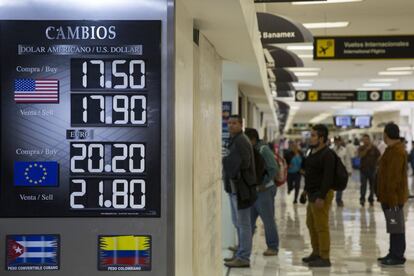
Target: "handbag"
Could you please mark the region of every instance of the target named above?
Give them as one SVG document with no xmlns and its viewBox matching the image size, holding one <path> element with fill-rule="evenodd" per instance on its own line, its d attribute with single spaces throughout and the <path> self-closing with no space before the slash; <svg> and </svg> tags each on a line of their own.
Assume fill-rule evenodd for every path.
<svg viewBox="0 0 414 276">
<path fill-rule="evenodd" d="M 392 234 L 398 234 L 405 233 L 405 222 L 403 208 L 398 207 L 394 207 L 392 208 L 388 208 L 384 209 L 385 219 L 386 217 L 386 225 L 387 233 Z"/>
</svg>

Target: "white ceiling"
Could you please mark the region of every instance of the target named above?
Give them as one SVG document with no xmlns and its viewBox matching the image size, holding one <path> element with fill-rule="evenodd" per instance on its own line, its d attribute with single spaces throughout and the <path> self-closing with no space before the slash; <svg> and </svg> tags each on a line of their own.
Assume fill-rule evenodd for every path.
<svg viewBox="0 0 414 276">
<path fill-rule="evenodd" d="M 200 30 L 203 35 L 207 37 L 223 60 L 223 80 L 231 80 L 254 90 L 251 100 L 264 112 L 271 118 L 269 123 L 272 125 L 277 125 L 277 119 L 272 97 L 268 84 L 265 66 L 265 62 L 262 49 L 257 25 L 255 5 L 253 1 L 245 0 L 180 0 L 191 13 L 194 18 L 194 27 Z"/>
<path fill-rule="evenodd" d="M 319 29 L 311 29 L 312 33 L 316 36 L 333 35 L 396 35 L 400 34 L 409 35 L 414 34 L 414 0 L 365 0 L 361 2 L 334 4 L 308 5 L 293 5 L 289 3 L 256 4 L 257 11 L 268 12 L 288 17 L 294 21 L 303 23 L 349 21 L 349 26 L 345 28 Z M 391 86 L 385 89 L 414 89 L 414 75 L 402 77 L 398 76 L 379 76 L 378 72 L 390 67 L 414 66 L 414 59 L 410 60 L 346 61 L 315 61 L 311 58 L 304 58 L 305 67 L 321 67 L 319 77 L 302 77 L 298 79 L 314 79 L 312 87 L 301 89 L 336 90 L 351 90 L 360 88 L 371 79 L 378 78 L 398 78 L 398 82 L 393 82 Z M 341 106 L 350 107 L 352 103 L 295 103 L 292 98 L 287 101 L 292 106 L 297 118 L 311 117 L 323 112 L 334 113 L 341 109 Z M 403 104 L 399 103 L 378 104 L 368 103 L 355 103 L 353 107 L 379 111 L 386 109 L 414 108 L 414 104 L 408 103 Z M 298 54 L 312 54 L 312 51 L 294 51 Z"/>
</svg>

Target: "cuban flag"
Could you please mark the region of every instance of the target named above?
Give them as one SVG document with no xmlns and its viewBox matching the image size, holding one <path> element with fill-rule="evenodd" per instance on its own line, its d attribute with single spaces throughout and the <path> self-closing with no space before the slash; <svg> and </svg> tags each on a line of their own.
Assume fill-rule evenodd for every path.
<svg viewBox="0 0 414 276">
<path fill-rule="evenodd" d="M 58 270 L 59 262 L 59 235 L 9 235 L 7 238 L 7 262 L 8 270 L 12 270 L 13 267 L 26 266 L 42 267 L 46 266 L 54 270 L 53 267 Z"/>
<path fill-rule="evenodd" d="M 55 187 L 59 185 L 58 181 L 59 171 L 59 167 L 58 162 L 54 161 L 38 162 L 24 162 L 16 161 L 14 164 L 14 186 L 33 187 Z"/>
<path fill-rule="evenodd" d="M 59 81 L 55 79 L 15 79 L 14 84 L 14 98 L 16 103 L 59 103 Z"/>
</svg>

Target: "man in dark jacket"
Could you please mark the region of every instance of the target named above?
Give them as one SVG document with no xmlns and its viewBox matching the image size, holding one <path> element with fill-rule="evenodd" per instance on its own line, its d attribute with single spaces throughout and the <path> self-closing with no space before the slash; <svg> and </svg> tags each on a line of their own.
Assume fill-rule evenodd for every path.
<svg viewBox="0 0 414 276">
<path fill-rule="evenodd" d="M 377 179 L 377 195 L 384 211 L 390 213 L 395 212 L 396 216 L 395 219 L 400 226 L 401 230 L 397 232 L 390 232 L 390 245 L 389 252 L 384 258 L 378 258 L 381 264 L 390 266 L 397 265 L 401 265 L 405 263 L 404 253 L 406 249 L 406 245 L 403 208 L 408 199 L 407 161 L 404 143 L 400 142 L 400 135 L 399 128 L 395 123 L 390 123 L 385 126 L 384 133 L 384 141 L 388 146 L 380 160 Z"/>
<path fill-rule="evenodd" d="M 251 211 L 251 206 L 256 202 L 256 179 L 253 148 L 249 140 L 243 132 L 242 118 L 238 115 L 233 115 L 229 117 L 228 126 L 231 138 L 229 144 L 229 154 L 223 158 L 223 171 L 225 190 L 230 196 L 232 215 L 232 220 L 237 230 L 239 246 L 234 258 L 226 259 L 225 265 L 229 267 L 250 267 L 250 258 L 252 246 Z"/>
<path fill-rule="evenodd" d="M 378 160 L 381 155 L 380 152 L 376 146 L 372 144 L 371 140 L 369 135 L 365 134 L 362 139 L 363 144 L 358 150 L 358 154 L 361 159 L 360 172 L 361 189 L 360 192 L 360 202 L 361 206 L 365 205 L 367 185 L 369 182 L 369 191 L 370 191 L 368 199 L 370 206 L 373 206 L 374 198 L 374 179 L 376 167 Z"/>
<path fill-rule="evenodd" d="M 307 196 L 309 200 L 307 208 L 307 226 L 309 230 L 312 248 L 313 250 L 310 256 L 303 258 L 303 262 L 308 264 L 311 267 L 330 267 L 330 244 L 329 221 L 329 214 L 334 194 L 330 187 L 332 186 L 334 180 L 335 162 L 335 154 L 327 147 L 328 137 L 328 130 L 326 126 L 322 125 L 315 125 L 312 129 L 310 143 L 311 149 L 305 161 L 305 190 L 303 196 Z"/>
</svg>

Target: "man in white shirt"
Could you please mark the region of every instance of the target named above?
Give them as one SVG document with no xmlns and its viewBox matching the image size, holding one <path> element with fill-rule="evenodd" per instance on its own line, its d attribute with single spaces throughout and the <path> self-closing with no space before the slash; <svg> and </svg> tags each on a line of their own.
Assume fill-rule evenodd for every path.
<svg viewBox="0 0 414 276">
<path fill-rule="evenodd" d="M 352 174 L 352 167 L 351 158 L 352 158 L 349 154 L 347 149 L 343 146 L 342 140 L 340 136 L 336 136 L 334 139 L 334 145 L 333 149 L 338 156 L 341 160 L 344 165 L 345 166 L 349 176 L 353 175 Z M 343 207 L 344 205 L 342 198 L 343 191 L 337 191 L 336 194 L 336 202 L 338 207 Z"/>
<path fill-rule="evenodd" d="M 381 156 L 383 155 L 387 147 L 387 146 L 383 140 L 382 140 L 379 142 L 377 147 L 380 152 Z"/>
<path fill-rule="evenodd" d="M 351 159 L 351 161 L 353 157 L 354 158 L 357 154 L 357 149 L 356 147 L 351 140 L 349 140 L 345 147 L 347 151 L 348 155 Z"/>
</svg>

